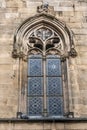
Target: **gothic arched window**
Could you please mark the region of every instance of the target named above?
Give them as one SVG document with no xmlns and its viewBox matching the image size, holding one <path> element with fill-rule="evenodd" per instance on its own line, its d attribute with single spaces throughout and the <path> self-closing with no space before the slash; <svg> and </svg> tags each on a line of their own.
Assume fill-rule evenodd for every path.
<svg viewBox="0 0 87 130">
<path fill-rule="evenodd" d="M 71 93 L 71 84 L 69 81 L 68 61 L 69 57 L 74 57 L 77 55 L 73 41 L 73 34 L 71 30 L 67 27 L 65 23 L 60 21 L 54 17 L 50 15 L 41 13 L 43 14 L 41 14 L 37 15 L 28 19 L 22 23 L 15 33 L 14 38 L 13 53 L 12 53 L 14 58 L 18 58 L 17 60 L 18 80 L 15 82 L 18 87 L 18 113 L 22 112 L 23 113 L 28 116 L 27 117 L 22 115 L 22 118 L 41 118 L 45 117 L 48 118 L 59 117 L 63 117 L 67 112 L 68 114 L 71 110 L 72 102 Z"/>
<path fill-rule="evenodd" d="M 41 117 L 45 116 L 48 117 L 56 117 L 63 116 L 64 114 L 64 94 L 63 90 L 65 77 L 64 70 L 65 69 L 64 66 L 65 65 L 62 61 L 60 49 L 62 52 L 63 48 L 62 41 L 60 37 L 57 33 L 52 30 L 51 30 L 48 28 L 42 28 L 44 27 L 37 29 L 32 32 L 29 38 L 29 42 L 28 44 L 29 48 L 28 57 L 28 82 L 27 105 L 28 103 L 27 109 L 28 115 L 32 117 L 36 117 L 34 116 Z"/>
</svg>

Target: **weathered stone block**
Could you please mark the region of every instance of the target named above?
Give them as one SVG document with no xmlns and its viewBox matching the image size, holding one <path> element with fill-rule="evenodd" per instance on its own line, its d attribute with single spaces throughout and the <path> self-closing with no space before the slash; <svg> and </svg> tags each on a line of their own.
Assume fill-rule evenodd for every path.
<svg viewBox="0 0 87 130">
<path fill-rule="evenodd" d="M 85 5 L 83 6 L 77 6 L 75 7 L 75 11 L 86 11 L 87 10 L 87 6 Z"/>
<path fill-rule="evenodd" d="M 73 7 L 73 5 L 72 1 L 61 1 L 59 4 L 60 7 Z"/>
<path fill-rule="evenodd" d="M 0 0 L 0 7 L 2 8 L 6 8 L 6 1 L 4 0 Z"/>
<path fill-rule="evenodd" d="M 36 7 L 42 4 L 42 2 L 34 2 L 36 3 L 28 1 L 26 3 L 28 9 L 30 7 L 32 10 Z"/>
<path fill-rule="evenodd" d="M 71 29 L 76 28 L 74 29 L 82 28 L 82 26 L 81 22 L 70 22 L 66 24 L 69 25 Z"/>
<path fill-rule="evenodd" d="M 55 6 L 54 9 L 54 11 L 63 11 L 61 10 L 66 11 L 73 11 L 73 8 L 71 7 L 61 7 Z"/>
<path fill-rule="evenodd" d="M 73 17 L 75 15 L 73 11 L 63 11 L 63 16 Z"/>
<path fill-rule="evenodd" d="M 78 28 L 74 29 L 72 27 L 72 32 L 73 30 L 74 34 L 78 34 L 82 35 L 80 34 L 87 35 L 87 29 L 86 28 L 84 29 L 85 28 L 81 29 L 76 29 Z"/>
<path fill-rule="evenodd" d="M 87 128 L 87 124 L 85 123 L 80 123 L 82 124 L 76 123 L 68 123 L 70 124 L 65 124 L 65 128 L 68 130 L 85 130 Z"/>
<path fill-rule="evenodd" d="M 37 14 L 37 6 L 39 6 L 42 4 L 42 0 L 37 0 L 39 1 L 33 0 L 0 0 L 0 53 L 0 118 L 9 118 L 16 117 L 16 114 L 18 110 L 18 90 L 20 86 L 18 83 L 19 67 L 19 60 L 17 59 L 13 59 L 12 57 L 13 43 L 14 34 L 18 26 L 26 19 L 33 15 Z M 55 16 L 62 21 L 65 21 L 65 25 L 69 26 L 73 32 L 75 38 L 75 42 L 74 42 L 76 49 L 79 55 L 75 58 L 70 57 L 68 60 L 68 71 L 69 87 L 68 85 L 69 91 L 69 102 L 70 110 L 74 111 L 75 117 L 84 116 L 82 117 L 87 117 L 87 4 L 86 0 L 56 0 L 50 1 L 52 0 L 47 0 L 52 9 L 50 14 Z M 34 130 L 34 129 L 38 130 L 42 130 L 43 128 L 43 123 L 41 122 L 36 123 L 36 122 L 32 123 L 28 122 L 16 123 L 11 122 L 3 123 L 3 125 L 0 121 L 0 129 L 3 130 Z M 63 130 L 86 130 L 87 128 L 87 123 L 57 123 L 51 122 L 53 123 L 45 123 L 44 126 L 45 129 L 49 129 L 56 130 L 54 129 Z M 23 106 L 24 96 L 21 100 L 20 105 Z M 20 96 L 21 94 L 21 90 L 19 94 Z M 26 89 L 27 87 L 27 82 L 26 84 Z"/>
<path fill-rule="evenodd" d="M 6 13 L 5 15 L 6 19 L 11 18 L 15 18 L 19 17 L 19 13 Z"/>
</svg>

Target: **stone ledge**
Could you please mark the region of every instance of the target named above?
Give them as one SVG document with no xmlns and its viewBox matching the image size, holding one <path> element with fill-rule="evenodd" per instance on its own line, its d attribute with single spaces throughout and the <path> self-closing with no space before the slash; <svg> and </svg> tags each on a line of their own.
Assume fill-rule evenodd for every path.
<svg viewBox="0 0 87 130">
<path fill-rule="evenodd" d="M 1 122 L 4 123 L 10 123 L 17 122 L 21 123 L 22 122 L 27 122 L 25 123 L 30 122 L 44 122 L 42 121 L 47 122 L 54 122 L 52 121 L 57 122 L 61 122 L 64 123 L 62 122 L 70 123 L 68 122 L 72 123 L 70 122 L 75 123 L 83 122 L 81 123 L 87 123 L 87 118 L 47 118 L 37 119 L 39 118 L 33 119 L 25 119 L 11 118 L 0 118 L 0 124 Z"/>
</svg>

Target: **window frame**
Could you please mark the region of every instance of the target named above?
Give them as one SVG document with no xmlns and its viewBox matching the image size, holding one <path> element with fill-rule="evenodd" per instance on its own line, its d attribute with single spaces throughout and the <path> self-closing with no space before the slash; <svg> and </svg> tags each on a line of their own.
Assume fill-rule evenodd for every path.
<svg viewBox="0 0 87 130">
<path fill-rule="evenodd" d="M 62 41 L 62 51 L 59 50 L 58 53 L 60 55 L 62 62 L 66 61 L 67 75 L 67 83 L 64 83 L 64 87 L 67 91 L 68 103 L 66 103 L 66 99 L 65 99 L 64 106 L 64 112 L 67 116 L 69 113 L 70 112 L 72 112 L 72 97 L 71 93 L 72 93 L 70 80 L 69 78 L 69 74 L 68 70 L 69 68 L 68 63 L 69 57 L 73 57 L 73 58 L 77 56 L 77 52 L 76 52 L 73 38 L 73 34 L 70 28 L 63 22 L 50 15 L 46 14 L 40 14 L 33 17 L 29 18 L 22 23 L 17 29 L 15 32 L 14 39 L 13 50 L 12 54 L 13 58 L 18 58 L 17 61 L 18 64 L 17 69 L 17 78 L 19 78 L 15 80 L 17 80 L 18 94 L 18 112 L 26 113 L 27 95 L 27 57 L 29 54 L 30 52 L 28 51 L 32 49 L 31 48 L 28 43 L 29 38 L 32 32 L 38 28 L 44 27 L 54 31 L 59 35 Z M 69 105 L 66 105 L 67 104 Z"/>
<path fill-rule="evenodd" d="M 57 116 L 47 116 L 47 111 L 44 109 L 45 114 L 46 112 L 45 116 L 41 117 L 36 116 L 36 117 L 33 118 L 47 118 L 45 117 L 52 118 L 63 118 L 65 114 L 65 110 L 69 111 L 67 110 L 69 109 L 64 107 L 66 107 L 64 104 L 64 102 L 66 102 L 64 98 L 65 97 L 64 90 L 64 86 L 66 86 L 64 82 L 64 79 L 63 80 L 62 78 L 64 78 L 64 75 L 62 72 L 62 68 L 64 67 L 64 62 L 66 65 L 66 59 L 63 59 L 60 55 L 56 55 L 59 56 L 57 58 L 61 60 L 61 75 L 62 83 L 62 87 L 63 99 L 63 109 L 62 107 L 63 111 L 63 115 Z M 66 67 L 66 71 L 67 73 L 67 65 Z M 28 115 L 31 119 L 32 117 Z M 44 60 L 44 57 L 41 59 Z M 30 54 L 29 55 L 30 57 Z M 45 58 L 46 58 L 46 57 L 45 56 Z M 46 61 L 45 60 L 45 62 L 46 62 Z M 63 71 L 64 71 L 64 70 L 63 69 Z M 68 74 L 66 74 L 66 75 L 67 75 Z M 63 76 L 62 77 L 62 75 L 63 75 Z M 47 79 L 47 76 L 46 77 Z M 67 98 L 68 100 L 68 97 Z M 68 107 L 68 104 L 67 105 Z M 27 111 L 28 113 L 28 110 Z"/>
</svg>

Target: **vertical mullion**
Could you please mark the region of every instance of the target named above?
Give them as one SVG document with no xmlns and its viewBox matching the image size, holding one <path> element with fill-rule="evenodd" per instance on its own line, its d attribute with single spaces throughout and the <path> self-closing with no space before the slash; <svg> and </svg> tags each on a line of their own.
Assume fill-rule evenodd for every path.
<svg viewBox="0 0 87 130">
<path fill-rule="evenodd" d="M 43 58 L 43 78 L 44 84 L 43 82 L 44 92 L 43 91 L 44 98 L 43 96 L 44 100 L 43 98 L 44 102 L 44 109 L 43 107 L 44 111 L 43 109 L 44 115 L 45 117 L 46 115 L 47 106 L 46 101 L 46 58 Z"/>
</svg>

